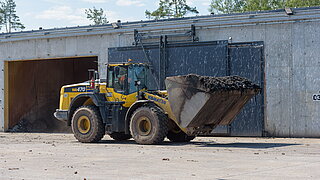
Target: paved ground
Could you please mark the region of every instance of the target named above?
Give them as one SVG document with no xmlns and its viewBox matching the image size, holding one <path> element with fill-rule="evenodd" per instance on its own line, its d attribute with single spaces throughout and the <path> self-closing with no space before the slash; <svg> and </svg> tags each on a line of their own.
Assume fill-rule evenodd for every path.
<svg viewBox="0 0 320 180">
<path fill-rule="evenodd" d="M 91 144 L 83 144 L 76 142 L 72 134 L 14 134 L 0 133 L 0 179 L 82 179 L 166 179 L 320 179 L 320 139 L 300 139 L 246 138 L 223 138 L 219 137 L 207 138 L 200 137 L 188 144 L 181 144 L 166 142 L 162 145 L 152 146 L 144 146 L 135 144 L 132 140 L 121 143 L 110 140 L 107 136 L 101 143 Z"/>
</svg>

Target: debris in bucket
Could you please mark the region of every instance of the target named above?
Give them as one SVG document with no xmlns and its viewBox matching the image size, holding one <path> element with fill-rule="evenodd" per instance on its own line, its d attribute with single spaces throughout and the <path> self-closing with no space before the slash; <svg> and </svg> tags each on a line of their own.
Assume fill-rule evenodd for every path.
<svg viewBox="0 0 320 180">
<path fill-rule="evenodd" d="M 256 89 L 260 89 L 260 87 L 249 80 L 245 78 L 237 76 L 214 77 L 208 76 L 202 76 L 194 74 L 191 74 L 183 76 L 179 76 L 185 78 L 185 82 L 191 83 L 195 87 L 206 92 L 225 91 L 235 90 Z"/>
</svg>

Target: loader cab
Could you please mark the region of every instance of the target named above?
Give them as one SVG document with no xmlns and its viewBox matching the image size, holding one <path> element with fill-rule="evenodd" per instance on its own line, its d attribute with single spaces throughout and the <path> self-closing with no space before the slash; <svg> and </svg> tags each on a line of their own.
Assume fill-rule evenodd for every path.
<svg viewBox="0 0 320 180">
<path fill-rule="evenodd" d="M 153 76 L 148 65 L 140 63 L 127 63 L 122 64 L 109 64 L 107 69 L 107 87 L 109 88 L 113 88 L 115 92 L 122 94 L 127 95 L 134 93 L 141 89 L 155 90 L 158 88 Z"/>
</svg>

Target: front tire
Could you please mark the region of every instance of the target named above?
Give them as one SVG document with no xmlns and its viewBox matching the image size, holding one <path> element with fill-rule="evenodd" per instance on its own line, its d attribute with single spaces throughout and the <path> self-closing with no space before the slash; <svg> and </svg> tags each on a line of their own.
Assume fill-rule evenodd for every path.
<svg viewBox="0 0 320 180">
<path fill-rule="evenodd" d="M 158 144 L 162 142 L 166 136 L 168 132 L 168 125 L 169 121 L 167 116 L 164 113 L 158 106 L 154 105 L 147 105 L 149 106 L 144 106 L 137 109 L 133 114 L 131 118 L 130 125 L 130 131 L 133 138 L 137 143 L 142 144 Z"/>
<path fill-rule="evenodd" d="M 72 119 L 72 125 L 71 123 L 73 133 L 76 139 L 80 142 L 84 143 L 88 143 L 97 142 L 101 140 L 105 134 L 105 130 L 99 110 L 94 106 L 80 106 L 74 113 Z"/>
</svg>

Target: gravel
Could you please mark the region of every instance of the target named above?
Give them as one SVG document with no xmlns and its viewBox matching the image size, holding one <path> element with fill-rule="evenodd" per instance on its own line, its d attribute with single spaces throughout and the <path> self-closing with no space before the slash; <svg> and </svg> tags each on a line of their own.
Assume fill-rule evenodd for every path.
<svg viewBox="0 0 320 180">
<path fill-rule="evenodd" d="M 191 84 L 198 89 L 200 89 L 206 92 L 224 91 L 237 90 L 243 91 L 244 90 L 260 90 L 260 88 L 258 85 L 247 79 L 239 76 L 230 76 L 220 77 L 202 76 L 194 74 L 187 74 L 189 75 L 182 76 L 180 77 L 185 78 L 186 82 Z"/>
</svg>

